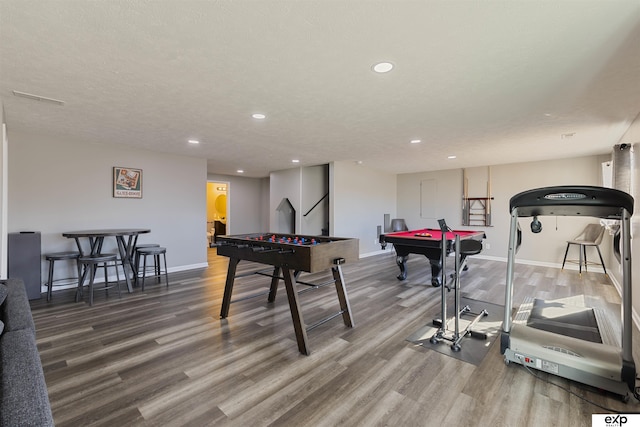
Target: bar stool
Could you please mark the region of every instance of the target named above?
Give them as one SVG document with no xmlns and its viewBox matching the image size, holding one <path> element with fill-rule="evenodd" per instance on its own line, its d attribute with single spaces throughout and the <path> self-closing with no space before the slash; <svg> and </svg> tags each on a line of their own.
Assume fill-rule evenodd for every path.
<svg viewBox="0 0 640 427">
<path fill-rule="evenodd" d="M 104 268 L 105 286 L 101 289 L 107 292 L 109 288 L 116 287 L 119 297 L 121 297 L 119 284 L 118 261 L 118 255 L 113 253 L 83 256 L 77 258 L 80 265 L 84 266 L 84 274 L 78 284 L 78 290 L 76 294 L 76 303 L 83 295 L 83 280 L 85 275 L 89 274 L 90 307 L 93 305 L 93 300 L 94 280 L 97 269 L 101 267 Z M 108 267 L 113 267 L 116 272 L 116 276 L 117 280 L 115 284 L 109 285 L 107 270 Z"/>
<path fill-rule="evenodd" d="M 136 284 L 137 286 L 138 275 L 140 264 L 140 254 L 138 253 L 138 249 L 153 247 L 160 247 L 160 245 L 158 244 L 153 243 L 149 243 L 147 244 L 137 244 L 134 249 L 134 257 L 135 279 Z"/>
<path fill-rule="evenodd" d="M 597 224 L 588 224 L 582 232 L 572 240 L 567 241 L 567 245 L 562 265 L 563 270 L 566 262 L 577 263 L 579 264 L 579 273 L 581 276 L 582 270 L 582 266 L 587 271 L 588 265 L 601 265 L 604 271 L 604 274 L 607 274 L 606 268 L 599 247 L 603 238 L 605 230 L 605 226 L 595 223 Z M 600 263 L 588 261 L 586 249 L 588 247 L 595 247 L 600 259 Z M 568 252 L 571 245 L 578 245 L 579 249 L 579 260 L 568 260 L 567 257 Z"/>
<path fill-rule="evenodd" d="M 72 252 L 57 252 L 53 253 L 45 254 L 45 258 L 48 263 L 48 279 L 46 283 L 47 291 L 47 301 L 50 301 L 52 297 L 52 290 L 55 282 L 66 281 L 66 280 L 75 279 L 79 281 L 81 277 L 81 264 L 77 261 L 80 256 L 79 252 Z M 55 261 L 62 261 L 65 260 L 75 260 L 77 269 L 77 278 L 70 277 L 68 278 L 53 279 L 54 275 L 54 269 Z"/>
<path fill-rule="evenodd" d="M 159 283 L 161 282 L 161 278 L 162 272 L 160 264 L 160 256 L 162 255 L 164 259 L 164 271 L 165 279 L 167 287 L 169 286 L 168 275 L 167 271 L 166 258 L 166 248 L 157 246 L 159 247 L 148 247 L 136 249 L 139 256 L 143 258 L 142 279 L 142 283 L 141 288 L 143 292 L 144 290 L 145 281 L 147 269 L 147 257 L 151 255 L 154 263 L 153 268 L 154 273 L 152 277 L 157 277 Z"/>
</svg>

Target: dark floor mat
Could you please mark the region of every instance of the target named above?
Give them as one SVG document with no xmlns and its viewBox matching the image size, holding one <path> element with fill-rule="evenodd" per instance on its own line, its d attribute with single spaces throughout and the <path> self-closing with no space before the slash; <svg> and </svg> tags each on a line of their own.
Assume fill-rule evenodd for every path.
<svg viewBox="0 0 640 427">
<path fill-rule="evenodd" d="M 480 321 L 473 326 L 474 335 L 486 334 L 487 340 L 466 336 L 460 343 L 461 351 L 454 351 L 451 347 L 452 342 L 448 340 L 442 340 L 435 345 L 430 342 L 431 337 L 438 331 L 438 327 L 433 325 L 432 320 L 441 318 L 439 305 L 435 312 L 431 313 L 429 323 L 410 335 L 407 339 L 408 341 L 477 366 L 481 363 L 501 330 L 504 314 L 503 306 L 493 304 L 461 297 L 460 302 L 461 308 L 468 304 L 473 314 L 461 315 L 459 331 L 463 331 L 484 308 L 488 311 L 488 316 L 482 316 Z M 451 318 L 445 336 L 451 336 L 455 324 Z M 453 305 L 450 306 L 449 311 L 453 313 Z"/>
</svg>

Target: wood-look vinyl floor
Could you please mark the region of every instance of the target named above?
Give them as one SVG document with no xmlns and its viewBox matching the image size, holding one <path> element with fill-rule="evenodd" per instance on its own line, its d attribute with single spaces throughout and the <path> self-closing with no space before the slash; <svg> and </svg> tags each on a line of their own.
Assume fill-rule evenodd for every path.
<svg viewBox="0 0 640 427">
<path fill-rule="evenodd" d="M 439 306 L 440 290 L 429 285 L 429 265 L 425 257 L 412 255 L 408 262 L 408 279 L 400 283 L 393 254 L 376 255 L 344 266 L 343 270 L 356 327 L 345 328 L 340 316 L 308 332 L 312 354 L 306 357 L 298 353 L 285 290 L 282 281 L 274 304 L 268 304 L 265 295 L 232 303 L 228 319 L 219 319 L 228 258 L 217 256 L 215 249 L 210 249 L 209 269 L 170 274 L 170 287 L 154 283 L 120 298 L 97 291 L 94 306 L 74 302 L 74 291 L 58 290 L 49 304 L 43 299 L 32 302 L 37 338 L 56 426 L 369 426 L 378 425 L 401 426 L 580 426 L 591 425 L 591 414 L 607 412 L 575 396 L 581 396 L 614 412 L 638 412 L 640 405 L 632 398 L 628 404 L 594 389 L 542 373 L 536 378 L 520 365 L 505 365 L 496 341 L 479 367 L 405 341 L 408 336 L 433 319 L 427 315 Z M 517 265 L 514 307 L 527 296 L 549 299 L 582 296 L 587 304 L 609 310 L 612 319 L 619 319 L 617 291 L 604 274 Z M 470 270 L 462 276 L 463 296 L 503 306 L 506 263 L 470 258 Z M 339 309 L 334 286 L 327 286 L 300 294 L 302 310 L 308 325 Z M 250 275 L 236 280 L 234 301 L 268 289 L 269 277 Z M 238 274 L 268 268 L 258 263 L 240 262 Z M 331 277 L 329 273 L 302 275 L 301 280 L 320 283 Z M 640 338 L 634 330 L 634 355 L 640 362 Z"/>
</svg>

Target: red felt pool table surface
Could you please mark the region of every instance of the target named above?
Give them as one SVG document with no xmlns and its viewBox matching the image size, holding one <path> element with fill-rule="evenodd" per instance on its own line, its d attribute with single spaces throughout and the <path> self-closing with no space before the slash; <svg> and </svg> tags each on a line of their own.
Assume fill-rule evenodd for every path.
<svg viewBox="0 0 640 427">
<path fill-rule="evenodd" d="M 424 229 L 405 231 L 389 233 L 385 233 L 385 239 L 402 239 L 431 240 L 435 240 L 440 241 L 442 238 L 442 230 L 426 228 Z M 477 237 L 483 235 L 483 231 L 460 230 L 446 231 L 446 240 L 455 240 L 455 235 L 459 235 L 461 239 Z"/>
</svg>

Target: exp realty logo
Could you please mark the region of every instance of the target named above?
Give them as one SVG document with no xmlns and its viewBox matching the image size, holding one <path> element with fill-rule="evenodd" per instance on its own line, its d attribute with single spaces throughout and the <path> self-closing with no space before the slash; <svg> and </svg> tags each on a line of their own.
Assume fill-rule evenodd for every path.
<svg viewBox="0 0 640 427">
<path fill-rule="evenodd" d="M 633 426 L 640 425 L 640 414 L 592 414 L 592 427 L 629 427 Z"/>
</svg>

